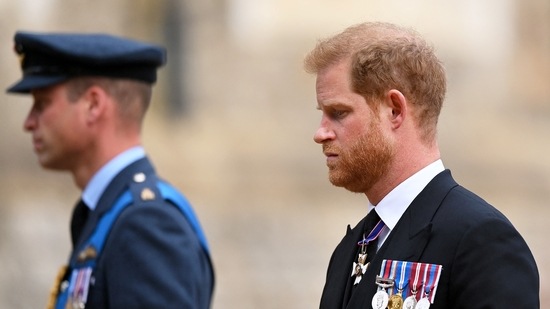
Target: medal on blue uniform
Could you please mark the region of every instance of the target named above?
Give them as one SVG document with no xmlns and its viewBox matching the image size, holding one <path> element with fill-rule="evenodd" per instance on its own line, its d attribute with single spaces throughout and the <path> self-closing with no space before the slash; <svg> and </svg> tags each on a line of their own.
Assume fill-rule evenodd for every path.
<svg viewBox="0 0 550 309">
<path fill-rule="evenodd" d="M 146 181 L 146 176 L 142 173 L 134 174 L 134 183 L 130 184 L 130 188 L 135 188 L 139 194 L 134 198 L 130 189 L 122 193 L 110 210 L 102 216 L 93 233 L 87 241 L 85 246 L 70 262 L 69 266 L 63 268 L 58 275 L 47 309 L 53 308 L 58 309 L 85 308 L 90 286 L 95 284 L 92 274 L 111 228 L 115 221 L 123 210 L 130 205 L 145 201 L 149 201 L 156 198 L 155 192 L 151 188 L 156 187 L 160 193 L 160 197 L 176 206 L 180 210 L 198 238 L 200 244 L 205 253 L 209 254 L 208 244 L 198 221 L 191 207 L 185 198 L 172 186 L 153 177 Z M 69 278 L 61 282 L 65 277 L 67 269 L 71 269 Z"/>
<path fill-rule="evenodd" d="M 358 285 L 361 280 L 368 267 L 369 263 L 366 263 L 367 257 L 367 245 L 371 242 L 378 238 L 382 230 L 385 225 L 381 219 L 366 238 L 364 233 L 363 235 L 363 239 L 357 243 L 361 247 L 358 256 L 357 262 L 354 262 L 352 268 L 351 277 L 355 277 L 354 285 Z"/>
<path fill-rule="evenodd" d="M 76 309 L 80 309 L 85 307 L 86 302 L 88 294 L 90 282 L 92 271 L 92 267 L 84 267 L 82 268 L 77 268 L 72 271 L 71 276 L 70 284 L 68 288 L 68 300 L 66 306 L 70 308 Z"/>
</svg>

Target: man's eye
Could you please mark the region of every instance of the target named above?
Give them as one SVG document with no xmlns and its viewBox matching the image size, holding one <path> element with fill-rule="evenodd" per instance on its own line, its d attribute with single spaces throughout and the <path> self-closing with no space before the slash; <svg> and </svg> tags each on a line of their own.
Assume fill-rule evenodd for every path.
<svg viewBox="0 0 550 309">
<path fill-rule="evenodd" d="M 331 114 L 332 117 L 338 119 L 340 119 L 346 116 L 348 113 L 347 111 L 343 111 L 337 110 L 338 111 L 333 111 Z"/>
<path fill-rule="evenodd" d="M 40 112 L 43 111 L 46 106 L 46 102 L 43 100 L 35 100 L 33 105 L 33 109 Z"/>
</svg>

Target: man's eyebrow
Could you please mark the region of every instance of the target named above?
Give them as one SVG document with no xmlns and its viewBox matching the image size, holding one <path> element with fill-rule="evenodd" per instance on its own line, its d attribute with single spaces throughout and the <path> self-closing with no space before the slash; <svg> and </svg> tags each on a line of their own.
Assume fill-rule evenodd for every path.
<svg viewBox="0 0 550 309">
<path fill-rule="evenodd" d="M 334 101 L 335 102 L 318 103 L 317 105 L 317 109 L 328 108 L 351 108 L 348 105 L 340 102 Z"/>
</svg>

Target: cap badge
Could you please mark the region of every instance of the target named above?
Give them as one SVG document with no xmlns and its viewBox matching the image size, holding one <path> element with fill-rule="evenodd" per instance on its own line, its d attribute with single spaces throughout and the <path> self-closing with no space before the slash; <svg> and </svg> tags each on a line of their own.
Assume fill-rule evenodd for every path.
<svg viewBox="0 0 550 309">
<path fill-rule="evenodd" d="M 25 58 L 25 54 L 23 51 L 23 46 L 20 44 L 16 44 L 14 47 L 14 49 L 18 57 L 19 61 L 21 67 L 23 67 L 24 60 Z"/>
</svg>

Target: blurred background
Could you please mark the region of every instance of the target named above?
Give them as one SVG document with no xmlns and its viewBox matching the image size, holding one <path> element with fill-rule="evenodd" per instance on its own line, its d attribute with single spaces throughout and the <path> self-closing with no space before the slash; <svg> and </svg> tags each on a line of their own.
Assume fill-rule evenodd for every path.
<svg viewBox="0 0 550 309">
<path fill-rule="evenodd" d="M 160 174 L 180 188 L 194 205 L 209 238 L 217 275 L 214 309 L 281 308 L 317 308 L 330 255 L 349 223 L 353 225 L 366 214 L 366 198 L 329 185 L 322 149 L 311 140 L 321 117 L 315 106 L 314 77 L 302 72 L 302 57 L 321 39 L 358 22 L 379 20 L 414 27 L 436 46 L 437 52 L 448 70 L 449 90 L 440 122 L 439 137 L 443 160 L 460 183 L 485 198 L 507 215 L 528 242 L 537 260 L 541 277 L 541 308 L 550 308 L 550 252 L 548 248 L 550 184 L 550 17 L 549 0 L 427 0 L 421 1 L 399 0 L 116 0 L 0 0 L 0 84 L 4 90 L 20 77 L 17 58 L 13 52 L 13 35 L 16 30 L 106 32 L 165 45 L 169 48 L 168 65 L 161 70 L 152 108 L 146 122 L 144 143 Z M 22 132 L 22 123 L 32 102 L 30 97 L 1 94 L 0 112 L 0 308 L 43 308 L 56 272 L 69 256 L 69 216 L 79 194 L 69 175 L 42 170 L 36 162 L 29 135 Z"/>
</svg>

